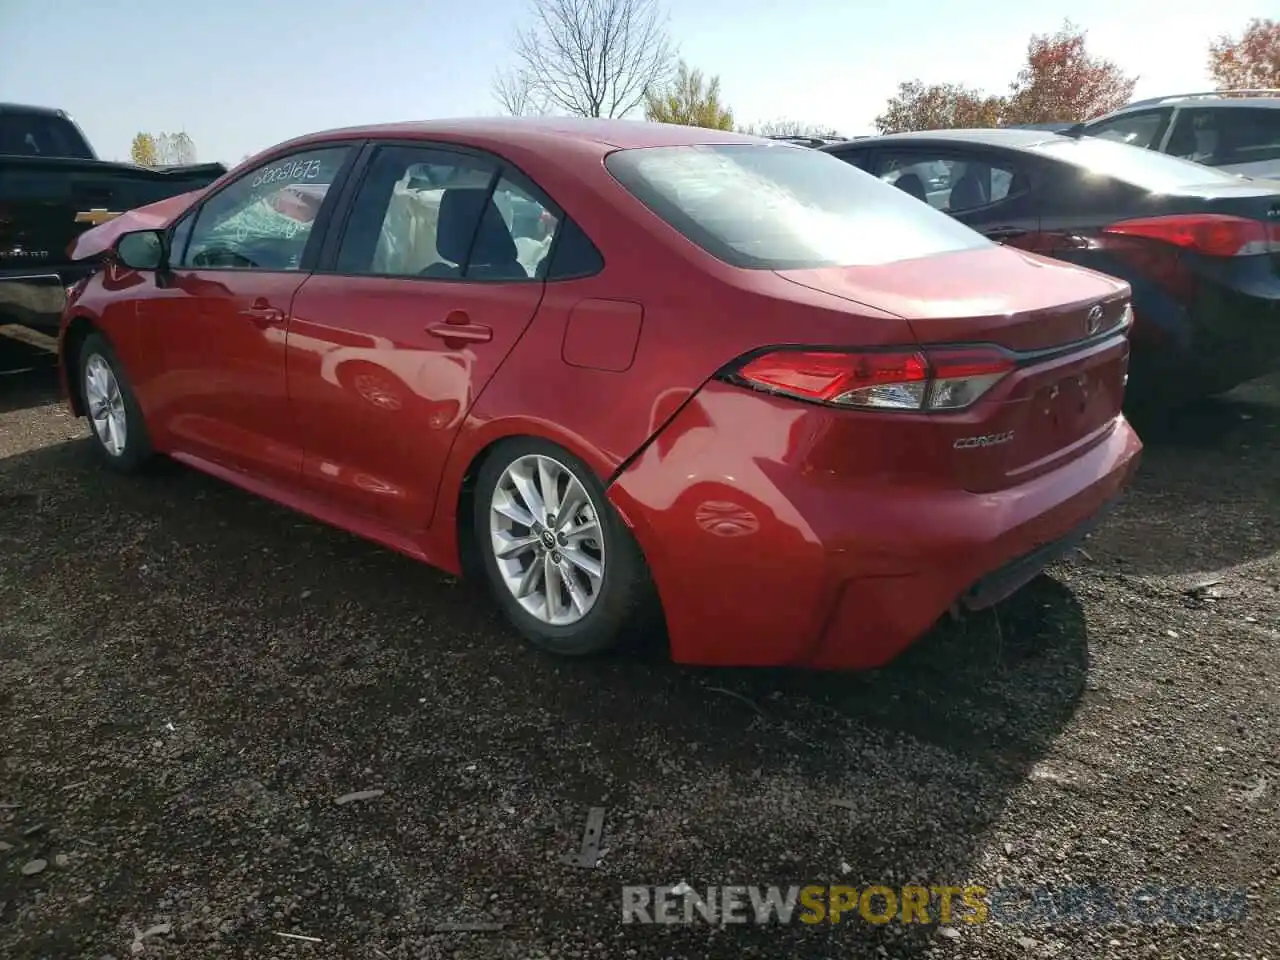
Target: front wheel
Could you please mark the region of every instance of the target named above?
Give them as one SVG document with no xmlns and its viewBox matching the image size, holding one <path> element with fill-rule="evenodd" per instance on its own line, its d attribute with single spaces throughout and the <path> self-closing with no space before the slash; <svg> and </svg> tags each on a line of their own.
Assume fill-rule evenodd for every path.
<svg viewBox="0 0 1280 960">
<path fill-rule="evenodd" d="M 90 424 L 95 449 L 107 465 L 122 472 L 133 472 L 141 468 L 151 457 L 151 446 L 142 413 L 118 358 L 105 337 L 98 333 L 92 333 L 83 340 L 79 353 L 79 383 L 85 411 Z"/>
<path fill-rule="evenodd" d="M 602 486 L 591 470 L 577 458 L 553 444 L 529 437 L 502 441 L 485 460 L 477 480 L 475 503 L 475 535 L 493 593 L 513 624 L 535 645 L 558 655 L 585 656 L 617 646 L 631 629 L 656 626 L 657 601 L 644 559 L 628 529 L 606 498 Z"/>
</svg>

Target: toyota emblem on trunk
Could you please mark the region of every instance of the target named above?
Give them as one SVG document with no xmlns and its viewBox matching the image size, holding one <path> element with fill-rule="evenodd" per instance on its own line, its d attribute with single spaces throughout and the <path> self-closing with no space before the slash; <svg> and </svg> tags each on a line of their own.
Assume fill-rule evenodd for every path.
<svg viewBox="0 0 1280 960">
<path fill-rule="evenodd" d="M 1089 311 L 1087 315 L 1087 333 L 1090 335 L 1097 333 L 1100 329 L 1102 325 L 1104 317 L 1104 313 L 1101 305 L 1095 305 Z"/>
</svg>

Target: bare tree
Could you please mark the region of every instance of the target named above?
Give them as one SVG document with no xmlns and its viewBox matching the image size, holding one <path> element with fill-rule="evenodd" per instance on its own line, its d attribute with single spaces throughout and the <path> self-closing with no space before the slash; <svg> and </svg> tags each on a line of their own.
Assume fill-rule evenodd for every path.
<svg viewBox="0 0 1280 960">
<path fill-rule="evenodd" d="M 782 118 L 739 127 L 738 132 L 765 137 L 775 136 L 782 137 L 790 136 L 797 137 L 835 137 L 840 136 L 834 129 L 820 125 L 792 119 Z"/>
<path fill-rule="evenodd" d="M 533 85 L 527 72 L 523 70 L 511 70 L 497 73 L 493 81 L 493 94 L 505 113 L 514 116 L 534 116 L 546 114 L 545 105 L 536 97 Z"/>
<path fill-rule="evenodd" d="M 162 133 L 154 138 L 157 163 L 162 166 L 188 164 L 196 162 L 197 156 L 195 145 L 189 135 L 184 132 L 176 133 Z"/>
<path fill-rule="evenodd" d="M 647 90 L 668 80 L 675 52 L 667 30 L 665 16 L 657 0 L 531 0 L 532 24 L 515 35 L 514 52 L 518 67 L 512 76 L 529 89 L 529 102 L 553 110 L 584 117 L 624 117 L 642 104 Z M 500 92 L 497 98 L 507 106 Z"/>
</svg>

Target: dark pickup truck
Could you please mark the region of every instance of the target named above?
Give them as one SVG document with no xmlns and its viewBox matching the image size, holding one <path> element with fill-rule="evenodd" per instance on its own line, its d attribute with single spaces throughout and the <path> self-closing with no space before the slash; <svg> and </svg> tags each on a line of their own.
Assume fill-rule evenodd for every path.
<svg viewBox="0 0 1280 960">
<path fill-rule="evenodd" d="M 15 323 L 47 332 L 56 331 L 68 288 L 93 269 L 91 264 L 70 262 L 67 250 L 81 232 L 127 210 L 204 187 L 226 172 L 224 165 L 213 163 L 154 168 L 99 160 L 78 127 L 62 110 L 0 103 L 0 324 Z"/>
</svg>

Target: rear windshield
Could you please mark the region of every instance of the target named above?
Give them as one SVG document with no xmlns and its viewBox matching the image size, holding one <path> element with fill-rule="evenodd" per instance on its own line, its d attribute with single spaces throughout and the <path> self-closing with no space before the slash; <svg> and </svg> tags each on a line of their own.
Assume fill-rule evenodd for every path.
<svg viewBox="0 0 1280 960">
<path fill-rule="evenodd" d="M 1228 173 L 1152 150 L 1097 138 L 1085 137 L 1078 140 L 1062 139 L 1032 146 L 1034 150 L 1082 168 L 1089 172 L 1109 176 L 1146 190 L 1164 191 L 1193 186 L 1224 183 L 1239 184 L 1241 179 Z"/>
<path fill-rule="evenodd" d="M 622 150 L 609 155 L 605 164 L 618 181 L 661 218 L 716 258 L 735 266 L 756 269 L 787 269 L 871 265 L 989 246 L 990 242 L 974 231 L 890 185 L 829 154 L 798 145 L 746 144 L 659 147 Z"/>
<path fill-rule="evenodd" d="M 21 111 L 0 111 L 0 154 L 23 156 L 92 159 L 94 155 L 73 123 L 56 115 L 33 113 Z"/>
</svg>

